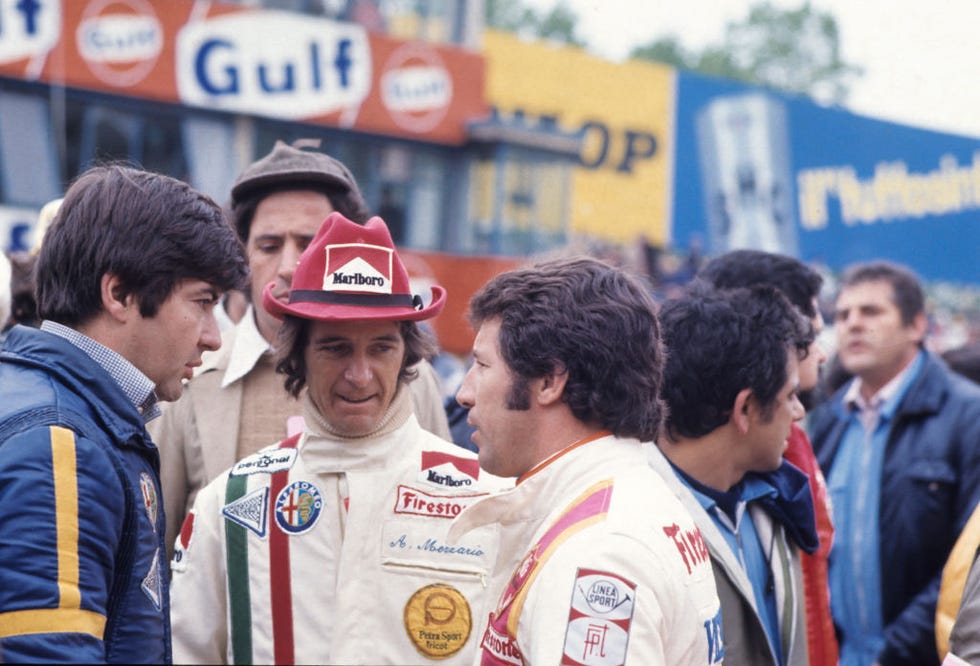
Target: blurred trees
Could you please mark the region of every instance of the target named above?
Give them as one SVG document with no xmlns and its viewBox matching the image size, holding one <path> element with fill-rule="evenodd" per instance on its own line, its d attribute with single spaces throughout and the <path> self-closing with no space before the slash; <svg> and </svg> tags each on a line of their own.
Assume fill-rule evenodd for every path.
<svg viewBox="0 0 980 666">
<path fill-rule="evenodd" d="M 674 35 L 662 37 L 633 49 L 629 57 L 661 62 L 680 68 L 765 86 L 792 93 L 805 94 L 825 103 L 844 103 L 850 91 L 850 85 L 862 72 L 861 68 L 844 62 L 840 53 L 840 38 L 836 20 L 831 14 L 816 10 L 805 0 L 799 8 L 782 10 L 765 1 L 752 5 L 744 21 L 728 23 L 721 45 L 708 45 L 700 52 L 686 50 Z"/>
<path fill-rule="evenodd" d="M 846 101 L 851 85 L 862 73 L 861 68 L 844 62 L 840 52 L 840 39 L 837 22 L 832 14 L 814 9 L 808 0 L 795 9 L 780 9 L 767 0 L 751 5 L 744 20 L 728 23 L 721 43 L 707 46 L 700 51 L 687 49 L 676 35 L 661 36 L 633 49 L 630 58 L 661 62 L 679 68 L 765 86 L 791 93 L 808 95 L 823 103 L 841 104 Z M 576 33 L 578 17 L 564 0 L 560 0 L 548 12 L 539 12 L 525 4 L 524 0 L 485 0 L 486 26 L 527 36 L 583 47 L 585 43 Z"/>
<path fill-rule="evenodd" d="M 579 47 L 585 47 L 585 42 L 576 35 L 577 15 L 572 11 L 564 0 L 560 0 L 548 12 L 539 12 L 528 6 L 521 0 L 485 0 L 485 23 L 487 27 L 515 33 L 524 36 L 548 40 Z"/>
</svg>

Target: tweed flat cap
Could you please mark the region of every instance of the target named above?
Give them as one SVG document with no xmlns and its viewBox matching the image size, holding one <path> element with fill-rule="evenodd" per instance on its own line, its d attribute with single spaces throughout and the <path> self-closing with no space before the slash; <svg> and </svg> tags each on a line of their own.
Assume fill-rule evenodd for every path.
<svg viewBox="0 0 980 666">
<path fill-rule="evenodd" d="M 328 188 L 339 188 L 344 191 L 352 191 L 360 195 L 354 176 L 343 163 L 324 153 L 302 149 L 308 147 L 319 148 L 320 143 L 319 139 L 300 139 L 289 145 L 279 139 L 269 154 L 247 167 L 238 178 L 231 189 L 232 205 L 236 204 L 243 198 L 255 191 L 271 185 L 292 182 L 321 184 Z"/>
</svg>

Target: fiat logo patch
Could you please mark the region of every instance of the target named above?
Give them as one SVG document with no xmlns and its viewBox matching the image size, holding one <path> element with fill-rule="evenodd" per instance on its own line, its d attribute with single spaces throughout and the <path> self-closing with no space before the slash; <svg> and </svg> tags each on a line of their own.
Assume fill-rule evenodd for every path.
<svg viewBox="0 0 980 666">
<path fill-rule="evenodd" d="M 275 505 L 275 519 L 278 526 L 288 534 L 293 535 L 302 533 L 312 528 L 315 524 L 321 512 L 322 506 L 322 497 L 320 492 L 312 483 L 305 481 L 296 481 L 286 487 L 278 494 Z"/>
</svg>

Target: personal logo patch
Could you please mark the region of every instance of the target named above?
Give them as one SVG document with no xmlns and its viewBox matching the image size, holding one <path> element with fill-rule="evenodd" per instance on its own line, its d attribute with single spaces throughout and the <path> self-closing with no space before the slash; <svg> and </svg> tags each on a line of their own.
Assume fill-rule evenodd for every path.
<svg viewBox="0 0 980 666">
<path fill-rule="evenodd" d="M 276 498 L 275 507 L 275 519 L 278 526 L 288 534 L 293 535 L 302 533 L 312 528 L 315 524 L 320 515 L 323 503 L 321 493 L 312 483 L 305 481 L 296 481 L 284 488 Z"/>
<path fill-rule="evenodd" d="M 144 506 L 150 523 L 155 533 L 156 532 L 159 507 L 156 486 L 151 476 L 146 472 L 141 472 L 139 478 L 140 488 Z"/>
<path fill-rule="evenodd" d="M 635 584 L 613 573 L 589 569 L 579 568 L 575 579 L 561 665 L 580 666 L 619 666 L 625 663 L 626 653 L 635 602 L 636 588 Z"/>
<path fill-rule="evenodd" d="M 244 458 L 234 465 L 230 471 L 230 475 L 234 476 L 247 475 L 258 473 L 271 473 L 290 469 L 295 462 L 298 452 L 296 448 L 284 448 L 257 452 Z"/>
<path fill-rule="evenodd" d="M 222 514 L 225 518 L 251 531 L 261 538 L 265 537 L 267 528 L 268 487 L 264 486 L 252 491 L 223 507 Z"/>
<path fill-rule="evenodd" d="M 423 451 L 421 455 L 421 465 L 418 480 L 443 486 L 456 488 L 473 486 L 479 478 L 480 469 L 478 460 L 474 458 L 465 458 L 438 451 Z"/>
<path fill-rule="evenodd" d="M 463 594 L 451 586 L 443 584 L 432 584 L 418 590 L 408 599 L 403 612 L 403 623 L 408 636 L 415 647 L 424 656 L 435 659 L 446 658 L 459 652 L 467 641 L 472 628 L 471 608 Z"/>
<path fill-rule="evenodd" d="M 363 292 L 386 294 L 392 294 L 392 248 L 366 244 L 339 244 L 325 246 L 326 260 L 322 291 Z"/>
<path fill-rule="evenodd" d="M 412 487 L 399 484 L 394 511 L 398 514 L 408 514 L 451 519 L 457 517 L 467 506 L 486 494 L 475 494 L 459 496 L 446 496 L 434 495 Z"/>
</svg>

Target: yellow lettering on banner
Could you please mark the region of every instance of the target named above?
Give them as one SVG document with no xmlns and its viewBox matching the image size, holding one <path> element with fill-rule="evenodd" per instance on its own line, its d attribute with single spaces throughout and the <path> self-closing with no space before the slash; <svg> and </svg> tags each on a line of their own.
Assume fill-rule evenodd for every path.
<svg viewBox="0 0 980 666">
<path fill-rule="evenodd" d="M 861 180 L 852 166 L 827 167 L 800 171 L 797 175 L 798 202 L 802 229 L 817 230 L 826 228 L 829 220 L 828 203 L 831 198 L 836 198 L 840 205 L 842 223 L 847 226 L 887 223 L 930 216 L 955 214 L 980 209 L 980 151 L 973 155 L 972 163 L 961 166 L 953 155 L 942 155 L 937 169 L 922 173 L 910 172 L 906 163 L 899 161 L 875 164 L 874 174 L 870 179 Z"/>
</svg>

